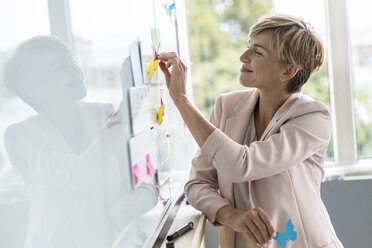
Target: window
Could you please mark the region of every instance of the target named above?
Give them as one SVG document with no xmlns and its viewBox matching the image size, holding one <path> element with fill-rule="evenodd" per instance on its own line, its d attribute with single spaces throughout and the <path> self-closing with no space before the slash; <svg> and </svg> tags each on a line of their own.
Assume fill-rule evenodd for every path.
<svg viewBox="0 0 372 248">
<path fill-rule="evenodd" d="M 147 28 L 153 21 L 152 8 L 143 8 L 142 11 L 136 11 L 137 6 L 137 2 L 125 2 L 116 0 L 102 1 L 70 1 L 71 17 L 71 23 L 75 46 L 76 55 L 79 63 L 83 69 L 85 75 L 85 79 L 88 94 L 84 101 L 105 102 L 117 104 L 122 100 L 122 89 L 119 75 L 120 69 L 125 57 L 129 56 L 128 48 L 130 43 L 134 41 L 138 35 L 138 28 L 147 34 Z M 131 20 L 135 21 L 139 25 L 132 25 Z"/>
<path fill-rule="evenodd" d="M 198 1 L 194 0 L 187 3 L 189 11 L 188 17 L 189 31 L 189 41 L 191 61 L 193 62 L 192 71 L 192 77 L 194 97 L 195 103 L 205 116 L 209 116 L 214 105 L 215 100 L 218 95 L 224 92 L 232 91 L 244 88 L 240 85 L 238 80 L 241 64 L 239 60 L 240 55 L 244 52 L 248 44 L 248 37 L 249 27 L 261 16 L 269 13 L 271 8 L 271 0 L 257 0 L 251 1 L 249 5 L 244 1 L 226 1 L 222 0 L 212 1 Z"/>
<path fill-rule="evenodd" d="M 331 109 L 332 107 L 330 103 L 330 95 L 328 71 L 327 41 L 326 32 L 326 22 L 324 1 L 320 0 L 312 1 L 306 1 L 304 0 L 295 2 L 287 0 L 274 0 L 273 3 L 272 14 L 287 14 L 303 18 L 307 22 L 309 23 L 320 36 L 323 42 L 325 49 L 325 58 L 323 63 L 318 72 L 314 72 L 302 89 L 302 92 L 325 104 Z M 333 142 L 331 138 L 327 153 L 327 160 L 333 160 Z"/>
<path fill-rule="evenodd" d="M 1 36 L 0 43 L 0 189 L 1 193 L 0 214 L 0 230 L 3 230 L 0 236 L 0 246 L 5 247 L 23 247 L 25 239 L 28 222 L 29 205 L 26 192 L 22 184 L 23 180 L 21 174 L 11 166 L 4 144 L 3 139 L 5 130 L 10 124 L 24 120 L 35 113 L 33 109 L 24 103 L 21 99 L 10 92 L 4 87 L 3 80 L 3 66 L 5 62 L 11 55 L 16 46 L 21 42 L 36 35 L 46 35 L 50 34 L 48 17 L 47 0 L 15 0 L 13 1 L 2 1 L 0 9 L 0 32 Z"/>
<path fill-rule="evenodd" d="M 348 11 L 352 61 L 352 74 L 354 90 L 354 103 L 356 123 L 357 146 L 358 156 L 360 158 L 372 157 L 372 120 L 371 116 L 372 110 L 372 103 L 371 99 L 372 91 L 370 86 L 372 78 L 372 20 L 370 14 L 372 10 L 372 3 L 359 0 L 354 1 L 348 1 Z"/>
<path fill-rule="evenodd" d="M 1 34 L 0 45 L 0 126 L 0 171 L 2 166 L 7 166 L 9 163 L 5 150 L 3 142 L 3 137 L 5 130 L 9 124 L 22 120 L 34 113 L 33 109 L 32 109 L 17 97 L 12 94 L 4 87 L 2 73 L 3 64 L 10 56 L 15 47 L 21 42 L 36 35 L 47 35 L 50 33 L 48 16 L 47 1 L 43 0 L 16 0 L 12 1 L 9 1 L 5 4 L 3 3 L 0 9 L 0 30 Z"/>
<path fill-rule="evenodd" d="M 193 77 L 194 97 L 195 104 L 199 107 L 206 116 L 209 116 L 214 104 L 217 95 L 225 92 L 243 89 L 238 80 L 239 73 L 239 69 L 241 65 L 239 58 L 242 52 L 246 49 L 247 43 L 247 39 L 250 26 L 255 23 L 257 19 L 263 15 L 270 14 L 285 14 L 300 17 L 313 26 L 315 30 L 321 37 L 326 48 L 327 43 L 326 39 L 325 8 L 323 0 L 311 1 L 298 1 L 294 2 L 289 0 L 255 1 L 249 4 L 243 1 L 223 1 L 221 0 L 208 2 L 190 1 L 189 25 L 190 31 L 190 52 L 193 63 L 192 72 Z M 301 90 L 306 94 L 324 103 L 330 107 L 330 99 L 327 56 L 319 71 L 313 74 Z M 331 141 L 327 154 L 327 159 L 333 159 L 333 145 Z"/>
</svg>

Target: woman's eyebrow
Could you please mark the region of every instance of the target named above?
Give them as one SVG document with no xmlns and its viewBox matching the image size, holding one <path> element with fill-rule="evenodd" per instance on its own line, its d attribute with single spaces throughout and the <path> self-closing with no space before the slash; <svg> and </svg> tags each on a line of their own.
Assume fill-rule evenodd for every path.
<svg viewBox="0 0 372 248">
<path fill-rule="evenodd" d="M 252 44 L 251 40 L 248 40 L 248 44 L 252 45 L 253 46 L 259 47 L 263 49 L 268 52 L 270 52 L 269 49 L 266 48 L 262 45 L 255 43 L 253 42 Z"/>
<path fill-rule="evenodd" d="M 251 44 L 256 47 L 259 47 L 268 52 L 269 52 L 269 50 L 263 46 L 259 44 L 255 43 Z"/>
</svg>

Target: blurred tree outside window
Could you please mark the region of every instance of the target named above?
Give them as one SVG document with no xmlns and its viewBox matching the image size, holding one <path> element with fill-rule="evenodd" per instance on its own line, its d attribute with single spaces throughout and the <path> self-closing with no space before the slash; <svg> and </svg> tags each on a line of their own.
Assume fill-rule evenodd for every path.
<svg viewBox="0 0 372 248">
<path fill-rule="evenodd" d="M 353 84 L 354 88 L 354 103 L 356 123 L 357 145 L 358 157 L 363 158 L 372 157 L 372 102 L 371 98 L 372 92 L 370 85 L 372 80 L 372 20 L 370 14 L 372 10 L 372 3 L 359 0 L 348 1 L 350 39 L 351 43 L 351 59 Z"/>
</svg>

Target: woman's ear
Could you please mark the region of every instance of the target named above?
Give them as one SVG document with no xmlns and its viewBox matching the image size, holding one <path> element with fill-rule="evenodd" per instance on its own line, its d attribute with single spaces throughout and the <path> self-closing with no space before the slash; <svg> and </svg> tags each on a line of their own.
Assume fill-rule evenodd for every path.
<svg viewBox="0 0 372 248">
<path fill-rule="evenodd" d="M 297 73 L 300 70 L 297 67 L 292 64 L 289 64 L 284 67 L 284 70 L 280 76 L 280 80 L 283 81 L 288 81 L 294 77 Z"/>
</svg>

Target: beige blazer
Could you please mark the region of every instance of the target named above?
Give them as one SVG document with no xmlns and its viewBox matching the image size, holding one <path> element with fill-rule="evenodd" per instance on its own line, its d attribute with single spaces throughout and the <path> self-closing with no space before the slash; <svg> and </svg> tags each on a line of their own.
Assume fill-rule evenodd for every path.
<svg viewBox="0 0 372 248">
<path fill-rule="evenodd" d="M 343 247 L 337 236 L 331 223 L 330 218 L 320 196 L 320 185 L 324 175 L 323 164 L 331 134 L 331 117 L 328 109 L 325 105 L 306 96 L 301 93 L 292 94 L 277 111 L 258 142 L 252 142 L 249 146 L 241 145 L 252 113 L 257 102 L 259 94 L 258 90 L 254 90 L 234 92 L 221 95 L 217 99 L 210 120 L 217 127 L 193 160 L 189 180 L 185 186 L 186 195 L 191 205 L 205 214 L 210 222 L 220 227 L 220 248 L 227 248 L 234 247 L 235 234 L 232 229 L 216 222 L 216 212 L 225 205 L 234 205 L 233 183 L 248 181 L 252 208 L 261 207 L 269 216 L 277 232 L 284 233 L 287 220 L 291 219 L 298 238 L 294 241 L 289 241 L 285 247 L 290 248 L 339 248 Z M 268 247 L 273 248 L 280 248 L 275 240 Z"/>
</svg>

